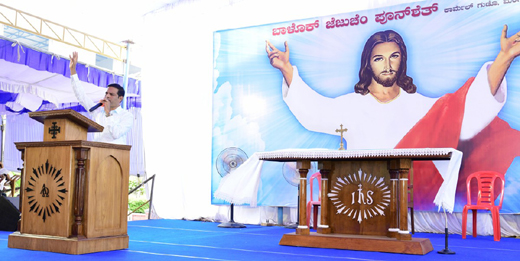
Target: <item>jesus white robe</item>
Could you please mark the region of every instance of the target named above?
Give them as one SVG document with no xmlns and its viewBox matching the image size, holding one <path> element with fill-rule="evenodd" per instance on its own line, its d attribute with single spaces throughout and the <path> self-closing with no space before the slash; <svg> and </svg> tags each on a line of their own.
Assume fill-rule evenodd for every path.
<svg viewBox="0 0 520 261">
<path fill-rule="evenodd" d="M 496 116 L 506 101 L 506 80 L 504 79 L 496 94 L 491 96 L 488 82 L 487 73 L 490 63 L 486 63 L 475 77 L 471 79 L 455 93 L 447 94 L 440 98 L 428 98 L 417 93 L 409 94 L 402 91 L 394 100 L 386 103 L 380 103 L 372 95 L 349 94 L 333 99 L 321 96 L 308 87 L 299 76 L 296 69 L 290 89 L 284 84 L 284 99 L 292 112 L 303 126 L 309 130 L 337 135 L 335 131 L 341 124 L 348 129 L 346 136 L 347 149 L 369 149 L 447 147 L 457 148 L 464 153 L 464 161 L 460 172 L 456 198 L 458 207 L 465 204 L 465 181 L 468 175 L 477 170 L 492 170 L 505 173 L 514 158 L 519 154 L 520 134 Z M 414 162 L 414 200 L 419 210 L 432 210 L 434 197 L 443 180 L 434 164 L 443 164 L 439 162 L 422 162 Z"/>
<path fill-rule="evenodd" d="M 394 148 L 415 124 L 426 115 L 438 99 L 424 96 L 418 93 L 410 94 L 403 91 L 393 100 L 385 103 L 380 102 L 370 94 L 364 95 L 356 93 L 351 93 L 335 98 L 324 97 L 313 90 L 299 76 L 297 67 L 294 67 L 293 79 L 290 87 L 283 81 L 284 100 L 293 114 L 302 125 L 302 126 L 311 131 L 339 135 L 335 131 L 341 124 L 348 129 L 344 136 L 347 143 L 347 149 L 387 149 Z M 460 139 L 464 140 L 472 138 L 491 122 L 504 105 L 506 99 L 507 87 L 505 78 L 494 96 L 491 94 L 488 82 L 487 71 L 490 63 L 486 63 L 475 78 L 467 93 Z"/>
</svg>

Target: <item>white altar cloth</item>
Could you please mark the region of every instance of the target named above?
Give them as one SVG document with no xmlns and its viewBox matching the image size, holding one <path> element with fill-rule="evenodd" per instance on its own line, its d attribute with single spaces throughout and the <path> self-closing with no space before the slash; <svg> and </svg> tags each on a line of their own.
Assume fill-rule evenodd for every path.
<svg viewBox="0 0 520 261">
<path fill-rule="evenodd" d="M 452 148 L 422 148 L 420 149 L 398 149 L 376 150 L 341 150 L 315 149 L 290 149 L 267 152 L 256 152 L 239 167 L 224 177 L 221 181 L 214 195 L 215 197 L 237 205 L 248 204 L 253 207 L 257 207 L 257 196 L 261 172 L 264 159 L 284 159 L 288 158 L 295 159 L 313 159 L 317 160 L 330 158 L 345 159 L 354 158 L 404 156 L 434 156 L 451 154 L 450 160 L 437 160 L 433 161 L 443 179 L 441 186 L 438 191 L 434 200 L 435 205 L 446 210 L 451 213 L 454 207 L 455 195 L 459 172 L 462 159 L 462 152 Z"/>
</svg>

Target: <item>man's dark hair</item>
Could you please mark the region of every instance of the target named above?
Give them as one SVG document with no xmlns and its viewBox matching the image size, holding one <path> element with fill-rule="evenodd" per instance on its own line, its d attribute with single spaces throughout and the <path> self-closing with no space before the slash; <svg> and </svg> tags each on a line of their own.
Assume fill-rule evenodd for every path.
<svg viewBox="0 0 520 261">
<path fill-rule="evenodd" d="M 407 49 L 401 36 L 396 32 L 392 30 L 387 30 L 385 31 L 381 31 L 374 34 L 368 39 L 364 47 L 361 58 L 361 64 L 359 74 L 359 81 L 355 86 L 355 92 L 364 95 L 370 92 L 368 89 L 373 77 L 373 73 L 370 66 L 371 53 L 374 47 L 378 44 L 388 42 L 395 42 L 399 47 L 401 51 L 401 62 L 397 74 L 397 85 L 399 86 L 408 93 L 416 93 L 416 87 L 413 83 L 413 79 L 406 75 L 407 69 Z"/>
<path fill-rule="evenodd" d="M 124 98 L 125 92 L 124 88 L 120 85 L 116 83 L 111 83 L 113 84 L 109 84 L 108 87 L 110 87 L 117 88 L 118 90 L 117 94 L 118 96 L 119 97 L 123 96 Z"/>
</svg>

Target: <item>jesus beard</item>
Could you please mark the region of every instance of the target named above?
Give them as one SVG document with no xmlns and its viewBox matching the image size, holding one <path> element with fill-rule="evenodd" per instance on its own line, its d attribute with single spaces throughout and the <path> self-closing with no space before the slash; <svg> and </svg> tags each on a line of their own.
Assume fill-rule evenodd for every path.
<svg viewBox="0 0 520 261">
<path fill-rule="evenodd" d="M 392 75 L 388 77 L 384 76 L 376 75 L 373 76 L 374 80 L 379 84 L 380 84 L 385 87 L 389 87 L 393 86 L 397 79 L 397 76 L 395 71 L 391 71 L 394 73 Z M 389 73 L 387 72 L 381 72 L 384 73 Z"/>
</svg>

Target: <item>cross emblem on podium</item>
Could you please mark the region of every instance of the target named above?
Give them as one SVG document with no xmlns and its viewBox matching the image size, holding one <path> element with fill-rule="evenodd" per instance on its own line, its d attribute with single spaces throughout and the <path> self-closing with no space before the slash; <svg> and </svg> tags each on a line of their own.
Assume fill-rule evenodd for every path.
<svg viewBox="0 0 520 261">
<path fill-rule="evenodd" d="M 49 127 L 49 134 L 50 134 L 54 135 L 51 137 L 54 139 L 56 138 L 56 134 L 59 133 L 60 133 L 60 127 L 56 125 L 58 123 L 56 122 L 52 122 L 52 127 Z"/>
<path fill-rule="evenodd" d="M 346 128 L 344 129 L 342 124 L 340 124 L 340 129 L 336 129 L 335 131 L 340 133 L 341 140 L 340 141 L 340 148 L 337 150 L 345 150 L 344 146 L 343 145 L 343 132 L 345 132 L 349 129 Z"/>
</svg>

